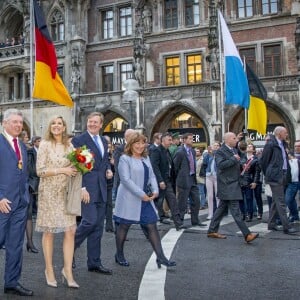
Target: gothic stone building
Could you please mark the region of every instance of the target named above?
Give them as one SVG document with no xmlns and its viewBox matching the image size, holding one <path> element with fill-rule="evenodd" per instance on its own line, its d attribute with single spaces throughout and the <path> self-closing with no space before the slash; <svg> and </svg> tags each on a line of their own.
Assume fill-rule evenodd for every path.
<svg viewBox="0 0 300 300">
<path fill-rule="evenodd" d="M 120 142 L 124 131 L 129 126 L 141 130 L 150 137 L 156 132 L 173 131 L 194 133 L 196 142 L 203 147 L 215 140 L 221 140 L 222 123 L 225 131 L 241 132 L 244 128 L 244 112 L 240 107 L 223 105 L 221 101 L 217 9 L 221 10 L 241 55 L 257 74 L 267 89 L 268 131 L 281 124 L 287 127 L 291 141 L 300 138 L 300 111 L 299 96 L 300 62 L 300 0 L 294 0 L 135 0 L 57 0 L 39 1 L 44 12 L 50 33 L 56 47 L 59 71 L 74 101 L 74 109 L 68 109 L 47 101 L 30 100 L 31 82 L 30 77 L 30 1 L 18 0 L 4 0 L 0 10 L 0 112 L 10 107 L 20 108 L 25 113 L 25 128 L 32 135 L 43 134 L 50 115 L 61 114 L 68 120 L 70 132 L 79 133 L 85 129 L 86 115 L 93 111 L 101 111 L 105 117 L 104 132 L 112 137 L 114 142 Z M 258 144 L 263 138 L 260 134 L 251 132 L 251 138 Z M 222 122 L 222 109 L 225 117 Z M 129 79 L 135 79 L 134 84 Z"/>
</svg>

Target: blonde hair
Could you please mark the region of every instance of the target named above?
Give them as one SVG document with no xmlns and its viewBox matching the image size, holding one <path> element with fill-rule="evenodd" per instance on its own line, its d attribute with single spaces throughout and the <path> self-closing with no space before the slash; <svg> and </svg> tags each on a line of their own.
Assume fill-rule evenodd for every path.
<svg viewBox="0 0 300 300">
<path fill-rule="evenodd" d="M 47 130 L 45 134 L 45 140 L 49 141 L 54 144 L 56 143 L 56 141 L 51 131 L 51 126 L 55 119 L 61 119 L 64 127 L 65 127 L 65 129 L 62 134 L 62 143 L 65 147 L 65 148 L 70 145 L 69 139 L 69 135 L 67 133 L 67 125 L 65 120 L 64 120 L 62 116 L 53 116 L 50 120 Z"/>
</svg>

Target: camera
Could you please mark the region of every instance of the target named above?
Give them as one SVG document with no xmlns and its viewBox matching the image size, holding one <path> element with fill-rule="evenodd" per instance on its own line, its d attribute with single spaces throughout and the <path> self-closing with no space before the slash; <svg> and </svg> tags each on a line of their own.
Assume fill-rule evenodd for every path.
<svg viewBox="0 0 300 300">
<path fill-rule="evenodd" d="M 146 188 L 146 192 L 147 196 L 151 197 L 152 195 L 153 197 L 153 193 L 151 184 L 148 184 Z"/>
</svg>

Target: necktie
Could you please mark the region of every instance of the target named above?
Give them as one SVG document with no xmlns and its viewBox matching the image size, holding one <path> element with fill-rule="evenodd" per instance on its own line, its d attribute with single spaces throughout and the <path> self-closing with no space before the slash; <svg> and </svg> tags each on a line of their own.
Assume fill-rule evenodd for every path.
<svg viewBox="0 0 300 300">
<path fill-rule="evenodd" d="M 287 170 L 287 162 L 286 155 L 286 151 L 284 147 L 283 142 L 280 142 L 279 144 L 282 152 L 283 160 L 283 169 L 286 170 Z"/>
<path fill-rule="evenodd" d="M 100 145 L 98 140 L 98 136 L 96 135 L 94 136 L 93 137 L 94 141 L 100 153 L 101 158 L 102 157 L 102 153 Z"/>
<path fill-rule="evenodd" d="M 188 152 L 189 163 L 190 169 L 190 175 L 191 175 L 195 174 L 194 162 L 193 155 L 191 149 L 189 149 Z"/>
<path fill-rule="evenodd" d="M 17 138 L 13 138 L 13 141 L 14 147 L 18 161 L 21 161 L 21 156 L 20 147 L 19 149 Z"/>
</svg>

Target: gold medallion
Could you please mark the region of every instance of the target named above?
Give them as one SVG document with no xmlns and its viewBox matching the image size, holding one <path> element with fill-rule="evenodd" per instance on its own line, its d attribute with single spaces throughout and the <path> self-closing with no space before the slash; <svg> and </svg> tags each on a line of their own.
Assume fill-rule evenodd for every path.
<svg viewBox="0 0 300 300">
<path fill-rule="evenodd" d="M 22 170 L 22 166 L 23 166 L 21 159 L 18 163 L 18 167 L 21 171 Z"/>
</svg>

